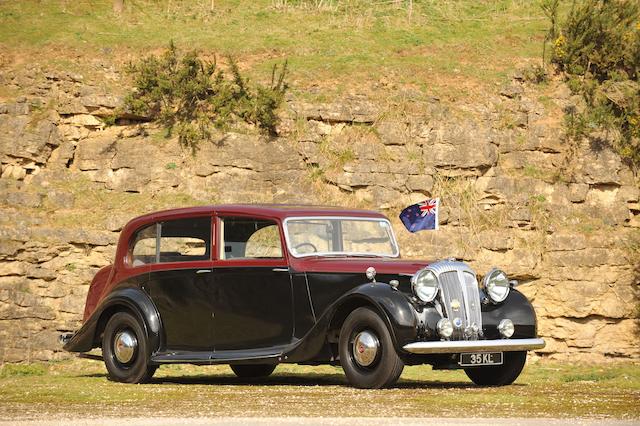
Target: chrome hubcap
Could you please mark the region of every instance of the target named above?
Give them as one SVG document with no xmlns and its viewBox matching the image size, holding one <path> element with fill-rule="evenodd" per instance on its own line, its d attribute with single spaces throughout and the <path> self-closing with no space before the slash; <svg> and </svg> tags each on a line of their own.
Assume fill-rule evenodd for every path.
<svg viewBox="0 0 640 426">
<path fill-rule="evenodd" d="M 356 335 L 353 344 L 353 355 L 355 360 L 360 366 L 367 367 L 371 365 L 375 360 L 380 346 L 378 338 L 371 331 L 362 331 Z"/>
<path fill-rule="evenodd" d="M 114 339 L 114 354 L 116 358 L 120 363 L 125 364 L 131 361 L 135 354 L 138 344 L 137 340 L 134 334 L 128 330 L 124 330 L 117 333 Z"/>
</svg>

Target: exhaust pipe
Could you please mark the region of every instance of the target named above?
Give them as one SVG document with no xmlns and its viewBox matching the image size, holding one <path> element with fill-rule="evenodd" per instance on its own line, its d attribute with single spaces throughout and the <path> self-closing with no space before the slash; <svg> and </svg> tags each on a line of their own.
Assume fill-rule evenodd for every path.
<svg viewBox="0 0 640 426">
<path fill-rule="evenodd" d="M 60 333 L 58 340 L 61 345 L 64 345 L 73 337 L 74 333 L 62 333 L 61 335 Z"/>
</svg>

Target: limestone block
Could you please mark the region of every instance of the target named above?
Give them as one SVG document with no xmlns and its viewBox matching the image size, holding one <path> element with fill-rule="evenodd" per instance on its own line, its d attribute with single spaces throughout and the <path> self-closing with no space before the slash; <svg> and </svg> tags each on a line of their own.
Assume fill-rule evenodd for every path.
<svg viewBox="0 0 640 426">
<path fill-rule="evenodd" d="M 396 121 L 386 121 L 386 120 L 377 124 L 376 129 L 382 143 L 386 145 L 405 145 L 408 139 L 409 133 L 407 123 Z"/>
<path fill-rule="evenodd" d="M 304 118 L 308 120 L 314 120 L 335 123 L 373 123 L 377 118 L 379 114 L 379 110 L 374 103 L 362 98 L 351 97 L 335 103 L 319 103 L 313 104 L 302 102 L 293 102 L 289 104 L 298 118 Z"/>
<path fill-rule="evenodd" d="M 640 320 L 636 319 L 624 319 L 622 320 L 607 324 L 598 330 L 596 335 L 594 349 L 608 356 L 620 356 L 637 358 L 640 354 L 640 347 L 638 344 L 638 337 L 640 334 Z"/>
<path fill-rule="evenodd" d="M 572 251 L 585 249 L 587 244 L 587 239 L 584 235 L 572 233 L 568 231 L 556 232 L 547 236 L 546 241 L 546 246 L 548 251 Z"/>
<path fill-rule="evenodd" d="M 20 276 L 24 275 L 27 271 L 29 265 L 25 262 L 13 261 L 6 261 L 4 262 L 0 262 L 0 276 Z"/>
<path fill-rule="evenodd" d="M 435 144 L 424 149 L 423 159 L 426 164 L 437 168 L 452 169 L 479 169 L 492 167 L 496 164 L 497 158 L 497 150 L 494 144 L 477 141 L 472 148 L 467 150 L 451 144 Z"/>
<path fill-rule="evenodd" d="M 568 200 L 574 203 L 584 202 L 586 198 L 587 193 L 589 189 L 589 184 L 572 183 L 568 185 Z"/>
<path fill-rule="evenodd" d="M 57 190 L 49 190 L 46 195 L 47 202 L 56 208 L 73 208 L 75 201 L 75 197 L 72 192 Z"/>
<path fill-rule="evenodd" d="M 576 164 L 575 174 L 579 182 L 591 184 L 621 185 L 620 171 L 624 168 L 619 155 L 614 152 L 609 148 L 604 148 L 600 150 L 593 150 L 586 146 L 581 150 L 580 154 L 575 156 Z"/>
<path fill-rule="evenodd" d="M 4 194 L 3 198 L 0 194 L 0 199 L 10 206 L 25 207 L 36 208 L 42 206 L 43 195 L 37 193 L 18 191 L 14 191 Z"/>
<path fill-rule="evenodd" d="M 30 116 L 20 116 L 0 115 L 0 159 L 5 160 L 10 157 L 15 158 L 22 158 L 31 160 L 38 164 L 44 164 L 50 156 L 52 148 L 59 145 L 60 141 L 56 126 L 52 120 L 44 119 L 32 123 Z"/>
<path fill-rule="evenodd" d="M 80 127 L 84 127 L 88 129 L 100 129 L 105 127 L 105 123 L 93 115 L 89 114 L 76 114 L 68 117 L 64 119 L 64 123 L 70 125 Z"/>
<path fill-rule="evenodd" d="M 55 168 L 66 168 L 72 160 L 74 155 L 75 150 L 75 146 L 71 141 L 66 141 L 61 143 L 59 147 L 55 148 L 52 152 L 48 162 L 47 166 Z"/>
<path fill-rule="evenodd" d="M 115 155 L 115 148 L 116 144 L 115 135 L 106 133 L 94 138 L 84 140 L 79 142 L 76 148 L 74 163 L 78 169 L 83 171 L 105 169 L 111 167 L 111 161 Z"/>
<path fill-rule="evenodd" d="M 406 185 L 409 190 L 414 191 L 418 191 L 426 195 L 430 195 L 433 188 L 434 182 L 433 177 L 429 175 L 410 175 L 407 177 L 407 181 Z"/>
</svg>

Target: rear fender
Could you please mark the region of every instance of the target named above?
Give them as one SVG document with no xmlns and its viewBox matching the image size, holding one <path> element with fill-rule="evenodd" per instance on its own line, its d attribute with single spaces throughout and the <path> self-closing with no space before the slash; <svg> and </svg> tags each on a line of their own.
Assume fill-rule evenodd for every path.
<svg viewBox="0 0 640 426">
<path fill-rule="evenodd" d="M 63 348 L 71 352 L 85 352 L 101 345 L 100 336 L 108 320 L 116 311 L 129 311 L 138 317 L 145 330 L 151 352 L 157 351 L 162 343 L 162 326 L 159 314 L 150 298 L 139 288 L 130 287 L 117 289 L 107 295 L 93 313 L 78 331 L 68 341 Z"/>
</svg>

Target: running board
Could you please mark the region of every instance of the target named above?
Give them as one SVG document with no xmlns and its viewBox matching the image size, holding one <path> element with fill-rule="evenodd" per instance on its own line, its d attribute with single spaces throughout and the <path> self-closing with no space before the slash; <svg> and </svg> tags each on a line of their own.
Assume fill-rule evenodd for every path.
<svg viewBox="0 0 640 426">
<path fill-rule="evenodd" d="M 285 358 L 282 351 L 274 352 L 272 347 L 268 350 L 260 351 L 232 350 L 228 351 L 206 352 L 174 351 L 158 353 L 152 356 L 150 360 L 153 363 L 163 364 L 168 363 L 210 364 L 225 364 L 242 362 L 245 363 L 279 363 Z"/>
<path fill-rule="evenodd" d="M 78 358 L 88 359 L 100 361 L 103 361 L 103 359 L 102 355 L 87 353 L 80 353 L 76 356 L 78 356 Z"/>
</svg>

